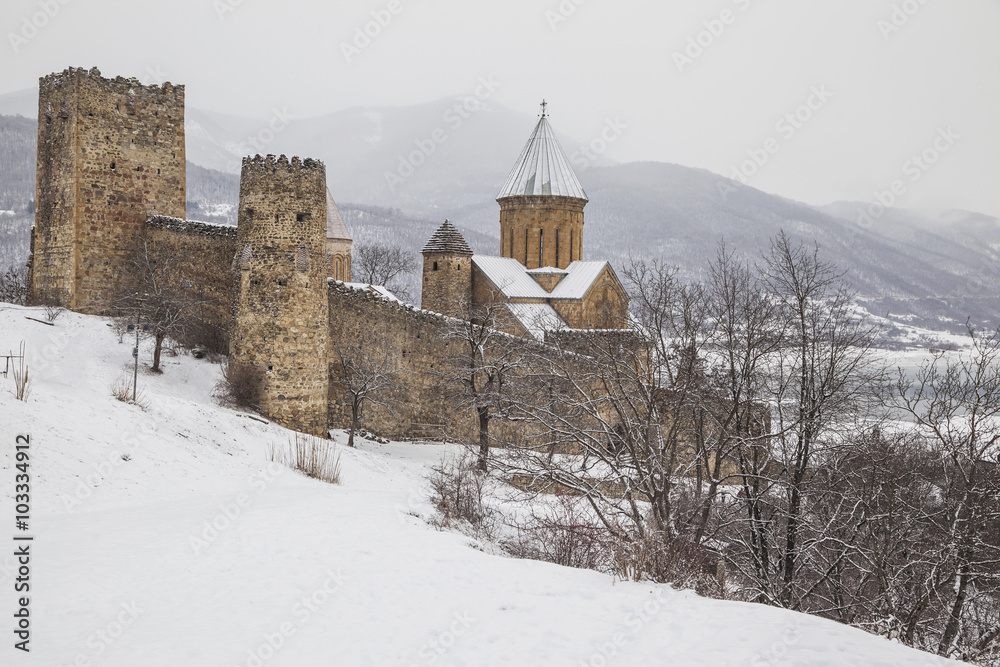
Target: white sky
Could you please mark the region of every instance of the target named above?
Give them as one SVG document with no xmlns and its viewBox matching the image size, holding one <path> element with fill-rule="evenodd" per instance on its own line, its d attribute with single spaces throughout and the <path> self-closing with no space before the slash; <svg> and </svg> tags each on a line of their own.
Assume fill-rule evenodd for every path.
<svg viewBox="0 0 1000 667">
<path fill-rule="evenodd" d="M 899 178 L 906 186 L 896 204 L 908 208 L 964 208 L 1000 216 L 1000 132 L 995 121 L 1000 115 L 1000 1 L 996 0 L 647 0 L 506 0 L 488 3 L 465 0 L 393 0 L 401 9 L 361 53 L 348 63 L 339 46 L 391 1 L 239 0 L 4 0 L 0 13 L 0 94 L 34 86 L 39 76 L 71 66 L 99 67 L 107 77 L 120 74 L 154 82 L 153 72 L 186 86 L 188 106 L 263 118 L 280 105 L 303 117 L 355 106 L 408 105 L 472 92 L 480 76 L 501 82 L 493 100 L 533 115 L 542 96 L 549 99 L 551 119 L 559 134 L 585 140 L 598 137 L 609 118 L 629 126 L 605 153 L 617 161 L 654 160 L 705 168 L 726 175 L 772 137 L 778 150 L 746 182 L 755 187 L 817 205 L 844 199 L 869 201 Z M 725 10 L 730 21 L 695 60 L 680 71 L 673 57 Z M 833 93 L 794 134 L 774 127 L 783 116 L 806 102 L 814 85 Z M 939 129 L 950 127 L 959 139 L 926 170 L 906 168 L 910 157 L 932 147 Z M 59 9 L 34 36 L 15 48 L 10 42 L 45 5 Z M 891 21 L 894 5 L 914 12 L 900 29 L 884 37 L 878 21 Z M 574 11 L 553 29 L 546 12 L 560 12 L 560 6 Z"/>
</svg>

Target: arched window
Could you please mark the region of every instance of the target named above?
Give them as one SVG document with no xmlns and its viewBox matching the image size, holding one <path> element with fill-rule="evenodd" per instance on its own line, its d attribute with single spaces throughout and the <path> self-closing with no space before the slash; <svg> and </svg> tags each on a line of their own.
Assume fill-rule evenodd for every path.
<svg viewBox="0 0 1000 667">
<path fill-rule="evenodd" d="M 543 230 L 539 230 L 539 254 L 538 267 L 543 267 L 543 254 L 544 238 L 543 234 L 544 234 Z"/>
<path fill-rule="evenodd" d="M 432 269 L 433 271 L 437 271 L 438 269 L 438 264 L 436 261 L 433 263 L 433 267 Z"/>
<path fill-rule="evenodd" d="M 340 280 L 344 280 L 343 271 L 343 260 L 338 256 L 335 260 L 335 279 Z"/>
</svg>

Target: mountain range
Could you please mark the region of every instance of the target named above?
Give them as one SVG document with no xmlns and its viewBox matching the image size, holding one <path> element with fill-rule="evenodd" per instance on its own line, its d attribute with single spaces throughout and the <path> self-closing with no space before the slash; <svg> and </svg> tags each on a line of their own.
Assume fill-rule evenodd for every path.
<svg viewBox="0 0 1000 667">
<path fill-rule="evenodd" d="M 1000 220 L 969 211 L 919 211 L 891 208 L 859 225 L 859 212 L 868 202 L 838 202 L 816 207 L 757 190 L 708 171 L 662 162 L 617 163 L 582 151 L 583 142 L 562 136 L 561 142 L 587 192 L 585 259 L 609 259 L 618 268 L 631 257 L 657 257 L 677 265 L 685 276 L 696 279 L 722 240 L 750 258 L 756 257 L 780 229 L 801 241 L 819 244 L 823 258 L 835 262 L 858 291 L 859 302 L 875 315 L 935 330 L 960 331 L 968 318 L 978 325 L 996 327 L 1000 310 Z M 497 253 L 499 208 L 494 199 L 536 120 L 495 103 L 469 98 L 449 98 L 411 107 L 353 108 L 318 117 L 298 118 L 290 109 L 275 109 L 271 118 L 260 120 L 187 108 L 188 218 L 235 223 L 240 157 L 256 152 L 308 156 L 326 162 L 328 183 L 357 242 L 385 241 L 416 252 L 445 217 L 460 227 L 476 253 Z M 17 261 L 27 253 L 27 234 L 33 214 L 36 93 L 29 90 L 0 97 L 0 262 Z M 559 117 L 549 117 L 557 131 Z"/>
</svg>

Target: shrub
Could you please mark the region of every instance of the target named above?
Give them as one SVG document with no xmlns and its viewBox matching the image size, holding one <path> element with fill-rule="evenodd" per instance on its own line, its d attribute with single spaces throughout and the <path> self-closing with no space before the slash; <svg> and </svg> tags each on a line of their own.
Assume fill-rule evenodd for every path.
<svg viewBox="0 0 1000 667">
<path fill-rule="evenodd" d="M 134 391 L 133 379 L 131 375 L 123 372 L 116 381 L 113 382 L 110 387 L 112 396 L 117 400 L 124 403 L 134 405 L 144 409 L 147 407 L 147 401 L 143 390 Z"/>
<path fill-rule="evenodd" d="M 431 500 L 440 515 L 438 522 L 441 526 L 448 527 L 464 523 L 486 538 L 490 540 L 496 531 L 496 513 L 487 502 L 490 480 L 489 476 L 478 469 L 478 459 L 467 450 L 458 457 L 443 461 L 433 468 L 428 480 L 431 487 Z"/>
<path fill-rule="evenodd" d="M 0 275 L 0 301 L 20 305 L 25 305 L 27 301 L 27 275 L 28 271 L 26 266 L 17 266 L 12 264 L 4 271 Z"/>
<path fill-rule="evenodd" d="M 269 450 L 269 456 L 270 460 L 292 468 L 301 472 L 309 477 L 332 484 L 340 484 L 341 478 L 340 453 L 335 444 L 327 440 L 304 434 L 296 433 L 294 439 L 290 440 L 287 447 L 279 447 L 272 445 Z"/>
<path fill-rule="evenodd" d="M 584 498 L 561 495 L 554 497 L 551 504 L 542 504 L 533 508 L 530 516 L 526 519 L 512 523 L 513 535 L 500 543 L 511 556 L 549 562 L 570 567 L 599 570 L 606 570 L 609 562 L 610 535 L 589 509 Z"/>
<path fill-rule="evenodd" d="M 222 363 L 222 380 L 216 387 L 219 397 L 223 404 L 233 407 L 255 411 L 259 410 L 264 382 L 264 372 L 260 367 L 249 364 L 232 364 L 227 360 Z"/>
<path fill-rule="evenodd" d="M 11 371 L 15 385 L 15 395 L 18 400 L 27 401 L 30 388 L 29 384 L 30 380 L 25 359 L 25 344 L 22 340 L 19 350 L 19 355 L 15 357 L 12 352 L 10 357 L 14 357 L 14 363 L 12 371 Z"/>
</svg>

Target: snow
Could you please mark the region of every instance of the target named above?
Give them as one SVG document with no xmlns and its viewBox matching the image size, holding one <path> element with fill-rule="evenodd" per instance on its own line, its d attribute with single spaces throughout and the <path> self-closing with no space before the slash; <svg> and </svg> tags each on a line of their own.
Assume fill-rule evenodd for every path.
<svg viewBox="0 0 1000 667">
<path fill-rule="evenodd" d="M 549 297 L 548 293 L 527 272 L 524 266 L 517 259 L 480 255 L 473 255 L 473 262 L 503 295 L 508 298 L 527 298 L 544 299 Z"/>
<path fill-rule="evenodd" d="M 566 324 L 551 305 L 538 303 L 506 303 L 506 307 L 531 336 L 539 340 L 544 340 L 545 332 L 558 330 L 566 327 Z"/>
<path fill-rule="evenodd" d="M 0 491 L 0 526 L 13 523 L 13 444 L 16 433 L 31 435 L 31 654 L 3 646 L 3 666 L 310 666 L 515 665 L 807 665 L 821 667 L 919 667 L 953 664 L 836 623 L 765 606 L 705 599 L 664 586 L 617 581 L 604 574 L 494 555 L 470 538 L 430 527 L 425 478 L 429 467 L 454 448 L 449 445 L 363 442 L 357 451 L 342 446 L 342 484 L 334 487 L 269 464 L 267 447 L 287 443 L 291 432 L 214 404 L 211 394 L 220 374 L 218 365 L 184 355 L 165 356 L 162 376 L 139 371 L 147 409 L 115 402 L 107 387 L 123 373 L 131 373 L 130 341 L 120 343 L 104 319 L 65 312 L 49 327 L 24 317 L 43 319 L 41 309 L 7 307 L 0 310 L 0 350 L 13 350 L 25 339 L 32 385 L 27 403 L 15 401 L 10 378 L 0 378 Z M 14 609 L 12 548 L 0 554 L 0 614 L 9 643 Z M 140 360 L 148 363 L 150 347 L 143 343 Z M 13 527 L 0 531 L 3 541 L 12 538 Z"/>
</svg>

